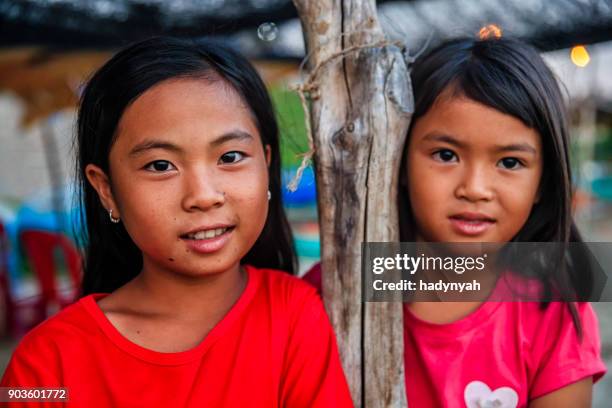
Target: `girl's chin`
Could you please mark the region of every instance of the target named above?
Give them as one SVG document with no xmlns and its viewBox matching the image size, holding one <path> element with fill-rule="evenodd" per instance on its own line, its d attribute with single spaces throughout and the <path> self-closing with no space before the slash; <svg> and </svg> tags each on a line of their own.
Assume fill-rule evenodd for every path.
<svg viewBox="0 0 612 408">
<path fill-rule="evenodd" d="M 198 279 L 214 278 L 231 271 L 239 271 L 240 265 L 233 262 L 213 262 L 203 265 L 193 264 L 180 269 L 176 273 L 187 278 Z"/>
</svg>

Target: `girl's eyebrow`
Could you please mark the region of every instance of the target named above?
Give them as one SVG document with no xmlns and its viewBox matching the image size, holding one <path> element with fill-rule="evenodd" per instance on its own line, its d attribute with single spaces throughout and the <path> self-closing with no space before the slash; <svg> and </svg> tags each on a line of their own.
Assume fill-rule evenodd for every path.
<svg viewBox="0 0 612 408">
<path fill-rule="evenodd" d="M 162 149 L 181 154 L 185 151 L 179 146 L 167 141 L 156 139 L 151 140 L 147 140 L 138 144 L 132 148 L 128 154 L 129 157 L 136 157 L 149 150 L 158 149 Z M 209 143 L 211 146 L 215 147 L 232 140 L 250 141 L 254 140 L 253 136 L 247 132 L 239 130 L 233 130 L 218 137 Z"/>
<path fill-rule="evenodd" d="M 153 139 L 155 140 L 147 140 L 143 142 L 138 144 L 132 148 L 128 154 L 129 157 L 136 157 L 149 150 L 158 149 L 162 149 L 170 151 L 177 153 L 181 153 L 184 151 L 180 147 L 172 143 L 166 141 Z"/>
<path fill-rule="evenodd" d="M 495 150 L 497 152 L 514 152 L 518 151 L 523 152 L 530 153 L 537 156 L 537 151 L 534 147 L 527 143 L 514 143 L 507 145 L 496 145 Z M 447 135 L 434 133 L 430 133 L 423 137 L 423 140 L 430 141 L 443 142 L 458 147 L 466 147 L 467 145 L 451 136 Z"/>
<path fill-rule="evenodd" d="M 533 155 L 537 155 L 537 152 L 535 148 L 530 145 L 526 143 L 519 143 L 515 144 L 504 145 L 504 146 L 499 145 L 496 147 L 496 151 L 501 152 L 509 152 L 520 151 L 533 154 Z"/>
<path fill-rule="evenodd" d="M 436 133 L 430 133 L 423 137 L 424 142 L 425 141 L 443 142 L 458 147 L 465 147 L 465 144 L 461 142 L 453 137 L 448 135 Z"/>
<path fill-rule="evenodd" d="M 236 140 L 241 141 L 245 141 L 250 142 L 254 140 L 253 136 L 249 133 L 241 130 L 233 130 L 220 136 L 210 142 L 210 145 L 214 147 L 221 145 L 229 141 Z"/>
</svg>

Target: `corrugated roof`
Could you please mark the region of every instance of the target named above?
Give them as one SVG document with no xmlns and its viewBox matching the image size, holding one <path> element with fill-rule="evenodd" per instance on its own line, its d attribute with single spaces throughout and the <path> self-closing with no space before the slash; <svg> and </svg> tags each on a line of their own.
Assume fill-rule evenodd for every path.
<svg viewBox="0 0 612 408">
<path fill-rule="evenodd" d="M 300 26 L 295 19 L 296 13 L 291 0 L 0 0 L 0 46 L 29 45 L 49 45 L 62 47 L 117 46 L 148 36 L 162 34 L 185 36 L 224 35 L 239 42 L 250 56 L 289 57 L 302 58 L 304 48 L 301 35 L 283 36 Z M 577 43 L 592 43 L 612 39 L 612 0 L 420 0 L 416 1 L 379 1 L 380 22 L 391 37 L 406 41 L 411 48 L 417 49 L 426 44 L 431 45 L 450 37 L 473 35 L 485 24 L 498 24 L 505 33 L 528 41 L 545 50 L 564 48 Z M 257 26 L 267 22 L 275 22 L 280 28 L 279 38 L 271 42 L 257 40 Z"/>
</svg>

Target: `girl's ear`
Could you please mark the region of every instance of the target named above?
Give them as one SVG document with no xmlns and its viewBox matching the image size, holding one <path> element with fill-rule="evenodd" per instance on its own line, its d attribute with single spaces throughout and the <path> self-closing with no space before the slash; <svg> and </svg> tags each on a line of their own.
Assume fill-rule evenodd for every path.
<svg viewBox="0 0 612 408">
<path fill-rule="evenodd" d="M 269 167 L 271 162 L 271 149 L 269 145 L 265 145 L 264 148 L 265 152 L 265 156 L 267 165 L 267 167 Z"/>
<path fill-rule="evenodd" d="M 104 208 L 108 211 L 113 210 L 113 217 L 120 218 L 120 213 L 113 196 L 109 179 L 105 172 L 97 166 L 92 164 L 88 164 L 85 169 L 85 174 L 89 182 L 96 191 Z"/>
</svg>

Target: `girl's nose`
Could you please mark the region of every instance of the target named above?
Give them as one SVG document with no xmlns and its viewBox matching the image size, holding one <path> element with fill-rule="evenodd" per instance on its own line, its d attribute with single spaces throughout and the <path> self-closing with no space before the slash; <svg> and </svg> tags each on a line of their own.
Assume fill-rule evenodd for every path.
<svg viewBox="0 0 612 408">
<path fill-rule="evenodd" d="M 455 190 L 455 196 L 460 199 L 464 199 L 472 202 L 483 201 L 490 201 L 494 198 L 493 183 L 492 177 L 482 166 L 469 166 L 464 169 Z"/>
<path fill-rule="evenodd" d="M 211 175 L 199 173 L 185 179 L 184 192 L 182 200 L 182 206 L 187 211 L 203 211 L 224 205 L 225 199 L 225 192 L 220 189 L 214 179 Z"/>
</svg>

